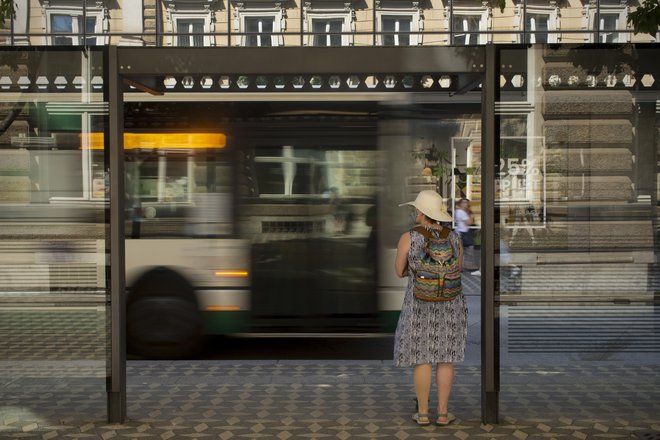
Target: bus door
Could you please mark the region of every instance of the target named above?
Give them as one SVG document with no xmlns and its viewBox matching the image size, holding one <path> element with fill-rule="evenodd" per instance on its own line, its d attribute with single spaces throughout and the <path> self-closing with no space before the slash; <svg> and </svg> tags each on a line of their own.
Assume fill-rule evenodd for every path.
<svg viewBox="0 0 660 440">
<path fill-rule="evenodd" d="M 260 113 L 260 123 L 240 126 L 239 185 L 242 189 L 239 206 L 239 232 L 252 243 L 252 331 L 338 332 L 369 331 L 377 328 L 377 308 L 376 269 L 378 265 L 376 246 L 376 201 L 380 180 L 379 156 L 376 143 L 374 104 L 300 104 L 293 110 L 290 106 L 279 108 L 271 103 L 268 113 Z"/>
</svg>

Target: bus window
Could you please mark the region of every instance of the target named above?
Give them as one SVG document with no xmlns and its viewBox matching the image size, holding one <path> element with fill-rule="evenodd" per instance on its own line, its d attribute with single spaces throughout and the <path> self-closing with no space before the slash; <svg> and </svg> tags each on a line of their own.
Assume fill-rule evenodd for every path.
<svg viewBox="0 0 660 440">
<path fill-rule="evenodd" d="M 233 197 L 232 172 L 227 153 L 211 149 L 196 149 L 191 147 L 188 151 L 184 148 L 171 149 L 134 149 L 126 150 L 126 207 L 130 224 L 127 228 L 127 237 L 136 238 L 191 237 L 227 236 L 233 234 Z"/>
</svg>

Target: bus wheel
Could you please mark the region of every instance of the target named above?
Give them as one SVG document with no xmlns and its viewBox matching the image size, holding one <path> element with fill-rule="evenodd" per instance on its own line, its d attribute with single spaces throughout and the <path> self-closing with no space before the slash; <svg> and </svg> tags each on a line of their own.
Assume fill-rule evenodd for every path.
<svg viewBox="0 0 660 440">
<path fill-rule="evenodd" d="M 168 268 L 160 267 L 145 273 L 134 285 L 127 299 L 127 347 L 129 353 L 149 358 L 160 359 L 180 358 L 193 356 L 200 347 L 202 336 L 202 319 L 196 300 L 193 287 L 182 275 Z"/>
</svg>

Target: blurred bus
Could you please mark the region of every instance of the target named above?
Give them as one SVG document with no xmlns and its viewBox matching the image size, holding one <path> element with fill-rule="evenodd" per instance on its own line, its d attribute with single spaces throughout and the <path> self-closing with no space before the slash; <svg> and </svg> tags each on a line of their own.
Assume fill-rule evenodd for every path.
<svg viewBox="0 0 660 440">
<path fill-rule="evenodd" d="M 127 330 L 129 352 L 147 357 L 179 357 L 193 354 L 204 334 L 339 335 L 390 332 L 395 327 L 405 282 L 395 277 L 392 268 L 398 236 L 408 227 L 408 212 L 396 205 L 413 198 L 419 190 L 433 188 L 457 197 L 452 169 L 441 179 L 422 170 L 439 150 L 453 155 L 452 137 L 477 150 L 480 139 L 480 107 L 478 96 L 470 104 L 463 103 L 459 113 L 446 114 L 446 104 L 413 107 L 371 102 L 258 102 L 210 103 L 127 102 L 125 113 L 125 158 Z M 32 252 L 21 269 L 5 260 L 0 269 L 11 276 L 0 282 L 3 292 L 25 292 L 21 281 L 30 277 L 29 288 L 50 294 L 59 290 L 102 296 L 105 283 L 105 210 L 108 194 L 103 131 L 91 129 L 87 134 L 60 132 L 50 133 L 56 148 L 30 148 L 30 138 L 20 150 L 29 164 L 30 203 L 5 204 L 2 215 L 5 242 L 3 253 L 26 252 L 29 241 Z M 40 225 L 50 228 L 47 240 L 32 240 Z M 71 196 L 76 190 L 86 195 L 81 201 Z M 33 281 L 38 271 L 44 272 L 41 281 Z M 37 226 L 26 231 L 26 221 Z"/>
</svg>

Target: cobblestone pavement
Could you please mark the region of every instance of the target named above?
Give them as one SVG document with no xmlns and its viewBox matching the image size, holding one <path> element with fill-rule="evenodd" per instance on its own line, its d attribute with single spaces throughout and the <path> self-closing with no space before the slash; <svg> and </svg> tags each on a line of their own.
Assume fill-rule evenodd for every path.
<svg viewBox="0 0 660 440">
<path fill-rule="evenodd" d="M 299 439 L 400 439 L 456 438 L 501 439 L 568 438 L 572 439 L 639 438 L 635 433 L 652 430 L 660 431 L 660 385 L 655 364 L 589 363 L 550 367 L 542 363 L 503 368 L 501 383 L 501 424 L 484 426 L 480 422 L 480 368 L 476 365 L 457 365 L 457 376 L 450 409 L 458 420 L 448 427 L 418 427 L 409 418 L 414 410 L 411 371 L 394 367 L 390 361 L 128 361 L 128 421 L 122 425 L 108 424 L 106 420 L 105 363 L 90 361 L 69 362 L 0 361 L 0 438 L 51 439 L 55 438 L 100 439 L 120 438 Z"/>
</svg>

